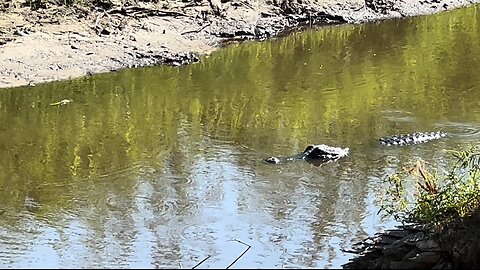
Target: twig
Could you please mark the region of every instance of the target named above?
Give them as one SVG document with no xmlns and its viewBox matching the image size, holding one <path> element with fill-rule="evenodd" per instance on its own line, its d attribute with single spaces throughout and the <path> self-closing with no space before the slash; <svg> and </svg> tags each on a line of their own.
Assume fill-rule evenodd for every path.
<svg viewBox="0 0 480 270">
<path fill-rule="evenodd" d="M 254 8 L 251 4 L 246 1 L 240 1 L 238 2 L 232 3 L 232 5 L 234 4 L 238 5 L 242 5 L 246 7 L 254 10 Z"/>
<path fill-rule="evenodd" d="M 212 24 L 210 21 L 209 23 L 201 27 L 200 29 L 188 31 L 181 33 L 181 35 L 184 35 L 192 33 L 196 33 L 200 32 Z"/>
<path fill-rule="evenodd" d="M 106 12 L 110 14 L 118 13 L 129 16 L 135 16 L 139 13 L 148 14 L 146 15 L 163 16 L 180 16 L 189 17 L 187 14 L 180 12 L 169 10 L 164 10 L 147 8 L 136 6 L 126 6 L 128 7 L 117 8 L 111 9 Z"/>
<path fill-rule="evenodd" d="M 104 11 L 106 17 L 107 16 L 109 18 L 111 23 L 117 28 L 119 28 L 120 24 L 121 23 L 116 24 L 114 20 L 110 14 L 108 14 L 108 13 Z"/>
<path fill-rule="evenodd" d="M 235 259 L 230 265 L 225 268 L 228 269 L 240 259 L 251 247 L 251 246 L 237 239 L 232 240 L 235 241 L 236 241 L 244 245 L 248 246 L 246 250 Z"/>
<path fill-rule="evenodd" d="M 95 30 L 97 33 L 97 35 L 100 35 L 104 28 L 103 28 L 99 25 L 100 21 L 103 17 L 105 14 L 105 12 L 101 12 L 103 13 L 100 13 L 97 17 L 95 21 L 95 25 L 92 27 L 91 28 Z M 102 30 L 99 30 L 100 29 Z"/>
<path fill-rule="evenodd" d="M 221 10 L 219 6 L 220 5 L 216 5 L 218 4 L 213 1 L 215 0 L 208 0 L 209 3 L 214 15 L 221 16 L 223 17 L 222 14 Z"/>
<path fill-rule="evenodd" d="M 363 252 L 361 251 L 349 249 L 351 250 L 349 250 L 341 248 L 340 250 L 343 252 L 348 253 L 359 254 Z"/>
<path fill-rule="evenodd" d="M 188 3 L 182 6 L 177 6 L 183 10 L 186 8 L 193 7 L 199 7 L 204 6 L 206 5 L 202 3 L 198 3 L 193 2 L 189 3 Z"/>
<path fill-rule="evenodd" d="M 196 265 L 193 267 L 191 268 L 194 269 L 200 265 L 205 261 L 211 257 L 209 254 L 208 256 L 201 261 Z"/>
</svg>

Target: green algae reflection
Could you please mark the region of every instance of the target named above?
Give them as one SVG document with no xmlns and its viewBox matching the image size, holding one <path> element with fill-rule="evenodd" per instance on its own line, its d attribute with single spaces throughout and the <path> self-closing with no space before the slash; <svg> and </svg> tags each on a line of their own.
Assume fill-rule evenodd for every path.
<svg viewBox="0 0 480 270">
<path fill-rule="evenodd" d="M 394 133 L 433 129 L 444 120 L 480 123 L 480 75 L 480 36 L 478 6 L 445 14 L 377 24 L 330 27 L 296 34 L 275 40 L 228 46 L 192 65 L 178 68 L 162 67 L 135 69 L 28 88 L 4 89 L 0 91 L 0 202 L 3 213 L 25 208 L 26 197 L 42 206 L 37 209 L 32 202 L 28 208 L 41 215 L 77 204 L 77 199 L 114 179 L 117 183 L 105 189 L 127 199 L 134 193 L 139 175 L 171 169 L 179 175 L 185 174 L 194 159 L 202 157 L 206 149 L 213 146 L 232 145 L 245 154 L 237 162 L 249 164 L 268 155 L 282 153 L 289 155 L 299 152 L 309 143 L 323 143 L 353 148 L 357 145 L 374 145 L 378 137 Z M 386 111 L 403 113 L 394 121 L 388 121 L 381 115 Z M 72 100 L 63 106 L 49 106 L 61 100 Z"/>
</svg>

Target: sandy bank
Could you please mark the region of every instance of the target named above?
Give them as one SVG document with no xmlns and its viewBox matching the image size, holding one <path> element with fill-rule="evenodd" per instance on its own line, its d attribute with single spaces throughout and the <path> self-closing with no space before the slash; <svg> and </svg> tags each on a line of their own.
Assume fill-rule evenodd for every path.
<svg viewBox="0 0 480 270">
<path fill-rule="evenodd" d="M 265 0 L 207 0 L 193 1 L 188 2 L 174 1 L 163 1 L 157 3 L 141 2 L 128 6 L 121 6 L 120 2 L 112 2 L 104 8 L 89 9 L 78 6 L 65 7 L 49 6 L 35 10 L 25 7 L 0 5 L 0 78 L 0 88 L 13 87 L 66 79 L 132 67 L 161 64 L 182 65 L 197 61 L 199 54 L 207 54 L 211 52 L 226 40 L 263 39 L 276 36 L 288 29 L 295 29 L 301 25 L 314 25 L 363 22 L 428 14 L 456 8 L 480 2 L 480 0 L 459 0 L 455 1 L 435 0 L 416 1 L 368 0 L 273 1 Z"/>
</svg>

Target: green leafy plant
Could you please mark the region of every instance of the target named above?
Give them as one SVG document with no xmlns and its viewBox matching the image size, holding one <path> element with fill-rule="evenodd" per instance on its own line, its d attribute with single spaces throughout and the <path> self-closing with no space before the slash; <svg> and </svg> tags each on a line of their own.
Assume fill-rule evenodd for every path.
<svg viewBox="0 0 480 270">
<path fill-rule="evenodd" d="M 389 176 L 388 179 L 390 186 L 387 191 L 379 212 L 385 212 L 387 216 L 392 216 L 394 219 L 403 223 L 410 223 L 438 227 L 458 217 L 465 217 L 477 209 L 480 203 L 480 153 L 474 147 L 464 151 L 449 151 L 457 160 L 450 170 L 446 175 L 441 177 L 436 173 L 432 174 L 425 167 L 425 163 L 420 160 L 405 168 L 400 172 Z"/>
</svg>

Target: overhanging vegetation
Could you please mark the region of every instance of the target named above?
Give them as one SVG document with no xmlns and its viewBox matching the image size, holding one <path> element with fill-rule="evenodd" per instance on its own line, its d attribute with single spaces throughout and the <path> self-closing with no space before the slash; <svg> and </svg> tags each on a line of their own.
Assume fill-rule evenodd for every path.
<svg viewBox="0 0 480 270">
<path fill-rule="evenodd" d="M 462 151 L 450 151 L 452 155 L 456 158 L 456 162 L 446 175 L 442 176 L 437 173 L 431 173 L 425 167 L 424 162 L 418 161 L 413 165 L 406 168 L 401 172 L 391 175 L 388 179 L 391 185 L 387 192 L 381 208 L 387 215 L 392 216 L 398 221 L 405 223 L 411 223 L 419 225 L 425 225 L 433 229 L 439 229 L 453 220 L 457 218 L 462 218 L 470 215 L 479 207 L 480 201 L 480 153 L 476 147 Z"/>
</svg>

